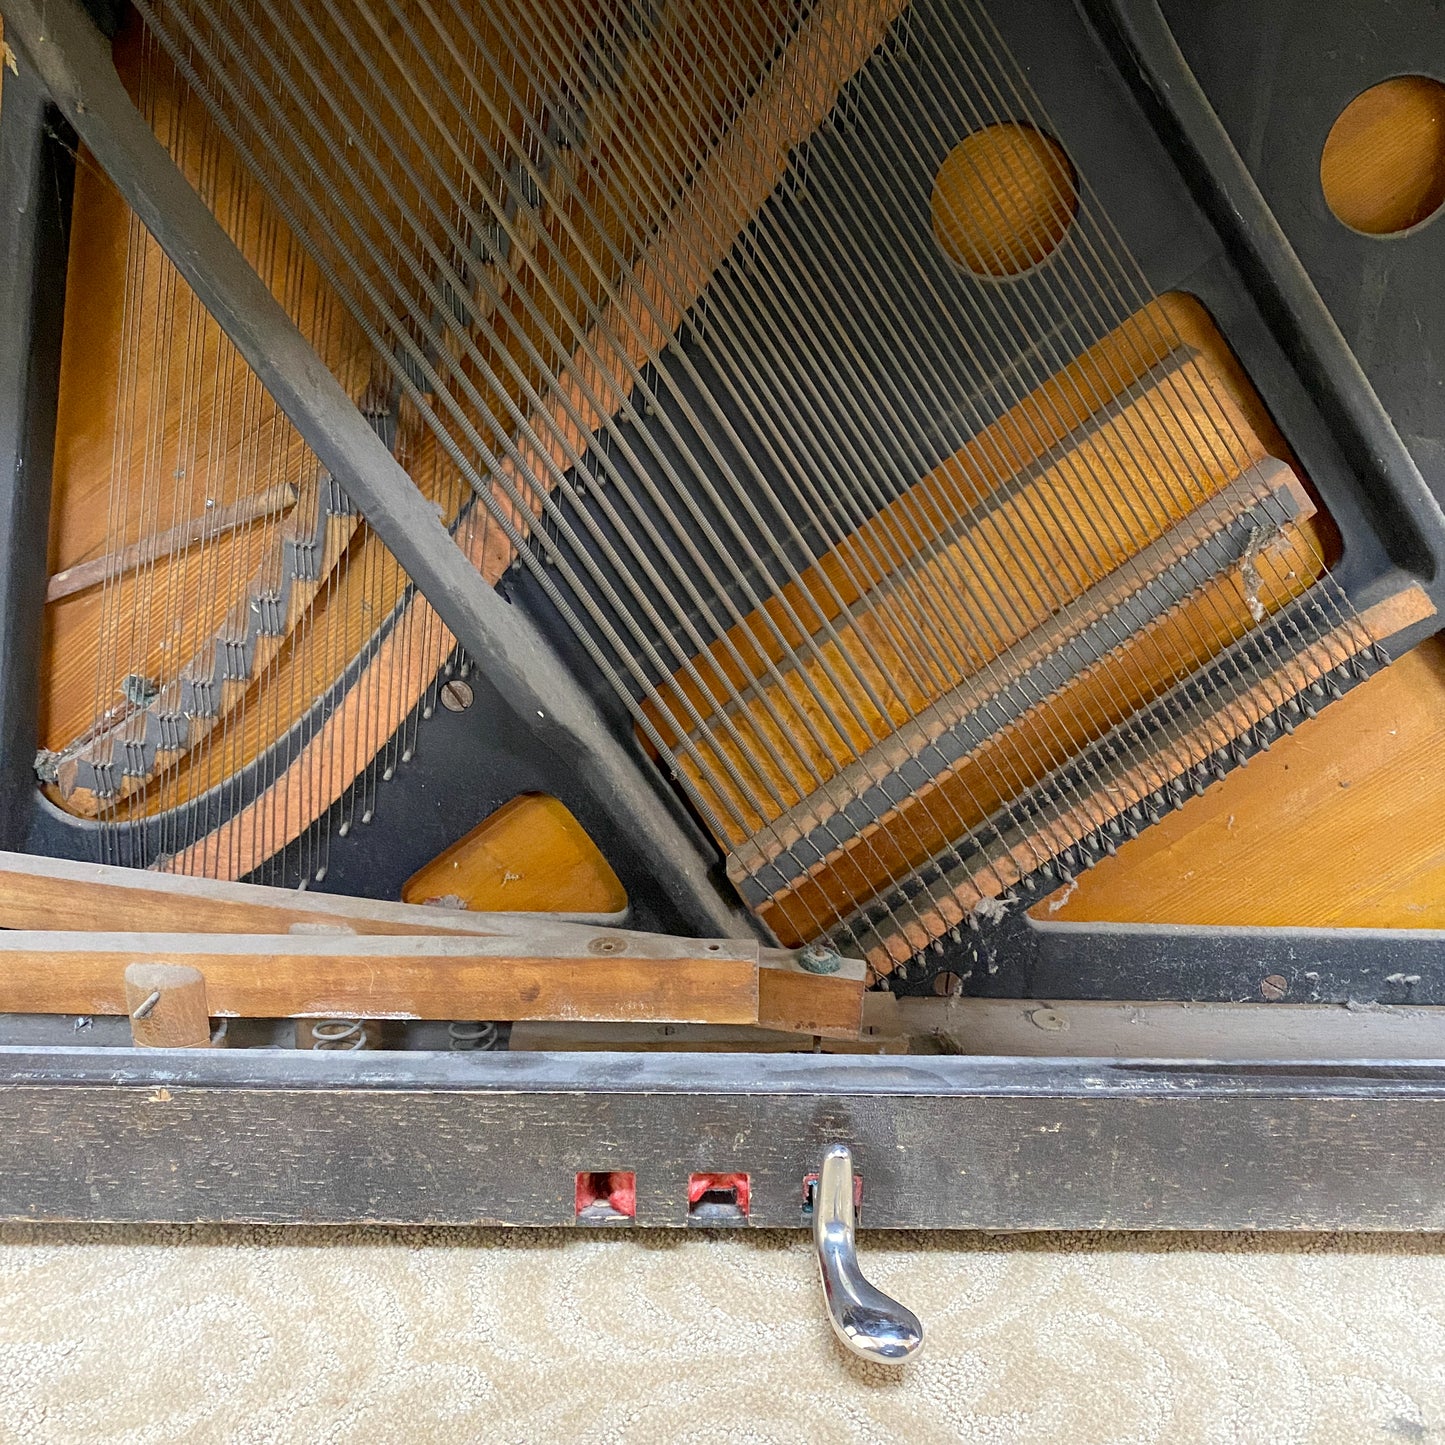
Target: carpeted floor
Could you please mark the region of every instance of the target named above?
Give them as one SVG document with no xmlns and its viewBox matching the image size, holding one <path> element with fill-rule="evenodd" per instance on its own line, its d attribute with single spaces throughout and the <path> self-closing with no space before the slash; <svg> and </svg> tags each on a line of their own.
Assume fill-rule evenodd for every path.
<svg viewBox="0 0 1445 1445">
<path fill-rule="evenodd" d="M 1445 1442 L 1445 1239 L 1434 1237 L 869 1236 L 863 1245 L 874 1276 L 920 1312 L 929 1334 L 924 1360 L 902 1372 L 860 1366 L 834 1345 L 821 1311 L 811 1254 L 802 1234 L 726 1236 L 477 1231 L 321 1231 L 0 1227 L 0 1439 L 24 1441 L 778 1441 L 1063 1441 Z"/>
</svg>

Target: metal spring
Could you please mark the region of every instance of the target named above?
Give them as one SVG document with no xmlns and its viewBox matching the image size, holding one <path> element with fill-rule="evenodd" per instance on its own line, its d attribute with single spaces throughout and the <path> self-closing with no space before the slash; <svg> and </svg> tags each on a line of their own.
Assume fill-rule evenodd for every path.
<svg viewBox="0 0 1445 1445">
<path fill-rule="evenodd" d="M 313 1048 L 317 1050 L 346 1051 L 356 1051 L 364 1049 L 367 1044 L 365 1021 L 354 1019 L 327 1019 L 317 1021 L 312 1027 Z"/>
<path fill-rule="evenodd" d="M 498 1043 L 498 1030 L 495 1023 L 484 1021 L 455 1021 L 448 1024 L 448 1048 L 454 1051 L 494 1050 Z"/>
</svg>

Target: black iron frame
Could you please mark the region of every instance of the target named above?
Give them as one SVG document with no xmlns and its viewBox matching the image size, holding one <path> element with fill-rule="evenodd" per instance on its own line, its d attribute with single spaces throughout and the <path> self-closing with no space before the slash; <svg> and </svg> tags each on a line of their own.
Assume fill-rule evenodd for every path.
<svg viewBox="0 0 1445 1445">
<path fill-rule="evenodd" d="M 245 1050 L 202 1056 L 0 1047 L 0 1217 L 14 1219 L 347 1221 L 548 1224 L 571 1222 L 575 1170 L 637 1170 L 639 1225 L 686 1224 L 684 1177 L 692 1169 L 746 1169 L 753 1177 L 752 1224 L 802 1224 L 802 1181 L 830 1142 L 852 1143 L 865 1180 L 865 1223 L 895 1227 L 1445 1228 L 1445 1160 L 1431 1144 L 1445 1104 L 1445 1066 L 1375 1063 L 1260 1064 L 654 1055 L 336 1056 Z M 7 186 L 0 256 L 18 258 L 0 285 L 0 459 L 14 478 L 0 518 L 0 678 L 0 829 L 15 829 L 34 745 L 31 705 L 58 362 L 69 144 L 46 91 L 140 214 L 332 471 L 353 478 L 358 503 L 543 748 L 567 756 L 583 802 L 624 846 L 619 872 L 650 880 L 684 927 L 715 934 L 748 928 L 693 823 L 614 737 L 536 631 L 469 572 L 430 512 L 157 144 L 121 90 L 102 39 L 71 0 L 3 0 L 19 73 L 7 77 L 0 150 Z M 1222 234 L 1231 236 L 1262 311 L 1329 405 L 1337 444 L 1391 508 L 1394 563 L 1433 586 L 1444 526 L 1439 509 L 1179 55 L 1154 0 L 1083 0 Z M 1287 998 L 1343 998 L 1396 962 L 1410 1001 L 1433 1001 L 1445 956 L 1435 934 L 1103 927 L 1027 924 L 1017 911 L 1018 940 L 985 992 L 1082 997 L 1161 995 L 1159 968 L 1175 968 L 1175 997 L 1257 997 L 1262 974 L 1284 973 Z"/>
</svg>

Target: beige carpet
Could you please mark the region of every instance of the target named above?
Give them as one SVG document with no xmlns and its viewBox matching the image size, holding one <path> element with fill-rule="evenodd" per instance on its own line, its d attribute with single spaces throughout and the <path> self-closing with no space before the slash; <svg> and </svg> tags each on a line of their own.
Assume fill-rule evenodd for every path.
<svg viewBox="0 0 1445 1445">
<path fill-rule="evenodd" d="M 875 1277 L 919 1310 L 929 1334 L 925 1359 L 902 1372 L 859 1366 L 835 1347 L 825 1325 L 804 1236 L 778 1233 L 722 1237 L 473 1231 L 363 1232 L 192 1229 L 58 1230 L 0 1227 L 0 1439 L 23 1441 L 780 1441 L 1122 1441 L 1445 1441 L 1445 1240 L 1372 1237 L 871 1236 L 863 1246 Z"/>
</svg>

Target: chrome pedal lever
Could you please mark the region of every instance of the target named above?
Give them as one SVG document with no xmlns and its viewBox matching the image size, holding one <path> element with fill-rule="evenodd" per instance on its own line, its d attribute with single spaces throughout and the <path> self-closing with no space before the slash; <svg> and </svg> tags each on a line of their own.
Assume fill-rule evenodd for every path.
<svg viewBox="0 0 1445 1445">
<path fill-rule="evenodd" d="M 859 1358 L 877 1363 L 902 1364 L 916 1357 L 922 1346 L 922 1325 L 908 1308 L 876 1288 L 864 1277 L 857 1260 L 855 1232 L 855 1179 L 851 1152 L 845 1145 L 833 1145 L 826 1151 L 818 1179 L 810 1184 L 814 1235 L 824 1295 L 833 1329 L 844 1345 Z"/>
</svg>

